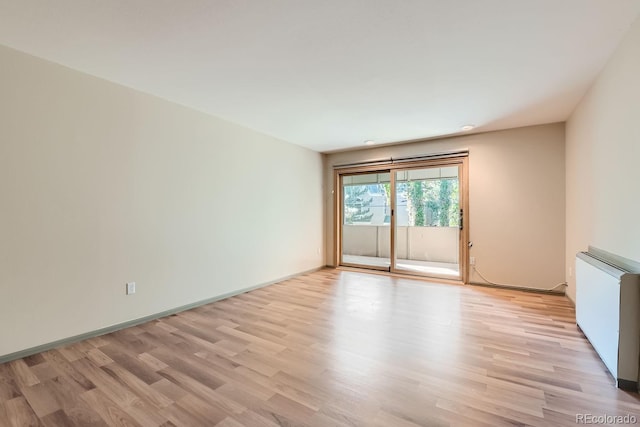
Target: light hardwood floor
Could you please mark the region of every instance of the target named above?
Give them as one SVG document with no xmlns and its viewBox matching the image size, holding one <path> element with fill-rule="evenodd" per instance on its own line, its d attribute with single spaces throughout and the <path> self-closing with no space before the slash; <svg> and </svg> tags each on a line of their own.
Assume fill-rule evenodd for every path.
<svg viewBox="0 0 640 427">
<path fill-rule="evenodd" d="M 326 269 L 152 322 L 12 362 L 0 366 L 0 426 L 94 426 L 386 426 L 556 426 L 576 424 L 576 414 L 611 415 L 640 414 L 639 395 L 618 390 L 590 345 L 576 328 L 573 309 L 565 297 L 488 288 L 427 283 L 422 281 L 356 272 Z"/>
</svg>

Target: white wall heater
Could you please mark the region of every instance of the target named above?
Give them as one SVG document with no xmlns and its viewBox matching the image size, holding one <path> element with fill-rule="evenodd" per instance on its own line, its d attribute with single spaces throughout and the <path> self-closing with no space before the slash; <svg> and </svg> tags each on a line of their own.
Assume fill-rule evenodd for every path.
<svg viewBox="0 0 640 427">
<path fill-rule="evenodd" d="M 640 277 L 637 263 L 595 248 L 590 247 L 588 252 L 578 253 L 576 257 L 576 319 L 579 327 L 590 342 L 614 378 L 619 388 L 638 391 L 640 363 Z"/>
</svg>

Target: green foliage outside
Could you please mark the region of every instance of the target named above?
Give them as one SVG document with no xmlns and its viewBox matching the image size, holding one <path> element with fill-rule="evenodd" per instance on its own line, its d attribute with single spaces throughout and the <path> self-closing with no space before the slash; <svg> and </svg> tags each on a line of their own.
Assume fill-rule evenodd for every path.
<svg viewBox="0 0 640 427">
<path fill-rule="evenodd" d="M 344 220 L 345 224 L 351 224 L 359 222 L 369 222 L 373 216 L 373 213 L 371 212 L 369 207 L 373 201 L 373 197 L 367 197 L 368 194 L 366 185 L 349 185 L 344 187 Z"/>
<path fill-rule="evenodd" d="M 459 226 L 460 217 L 459 212 L 459 181 L 455 178 L 417 180 L 397 183 L 397 193 L 399 198 L 406 199 L 406 206 L 409 226 L 450 227 Z M 345 185 L 344 190 L 344 224 L 369 223 L 374 215 L 370 210 L 373 199 L 370 195 L 367 185 Z M 386 206 L 390 206 L 391 188 L 389 183 L 379 183 L 379 189 L 383 191 L 386 198 Z"/>
<path fill-rule="evenodd" d="M 458 226 L 460 221 L 459 210 L 459 187 L 457 179 L 435 179 L 431 180 L 420 180 L 407 183 L 407 194 L 409 214 L 409 225 L 414 226 L 439 226 L 443 227 Z"/>
</svg>

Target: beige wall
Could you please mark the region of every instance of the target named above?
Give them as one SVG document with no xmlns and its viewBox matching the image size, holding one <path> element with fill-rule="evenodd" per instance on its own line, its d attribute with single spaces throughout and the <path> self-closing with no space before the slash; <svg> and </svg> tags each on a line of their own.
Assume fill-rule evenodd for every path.
<svg viewBox="0 0 640 427">
<path fill-rule="evenodd" d="M 323 244 L 322 155 L 195 111 L 0 46 L 0 356 L 20 350 L 133 319 L 255 285 L 324 265 Z M 137 281 L 137 294 L 125 297 L 125 282 Z"/>
<path fill-rule="evenodd" d="M 586 250 L 590 245 L 635 261 L 640 261 L 640 227 L 637 222 L 640 214 L 639 184 L 640 180 L 640 19 L 632 27 L 590 90 L 577 107 L 567 123 L 566 152 L 566 176 L 567 246 L 566 255 L 567 275 L 569 286 L 568 294 L 575 302 L 575 253 Z"/>
<path fill-rule="evenodd" d="M 475 256 L 478 270 L 491 281 L 509 285 L 539 288 L 550 288 L 564 281 L 565 191 L 564 124 L 551 124 L 444 139 L 329 154 L 325 156 L 326 256 L 328 262 L 333 263 L 333 178 L 332 165 L 386 158 L 426 154 L 464 148 L 469 148 L 470 238 L 474 245 L 469 256 Z M 469 281 L 483 282 L 476 274 L 472 274 Z"/>
</svg>

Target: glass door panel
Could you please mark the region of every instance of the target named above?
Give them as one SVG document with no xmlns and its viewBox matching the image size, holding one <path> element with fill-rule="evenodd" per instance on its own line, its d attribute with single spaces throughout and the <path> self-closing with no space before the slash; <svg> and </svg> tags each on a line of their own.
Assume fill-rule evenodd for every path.
<svg viewBox="0 0 640 427">
<path fill-rule="evenodd" d="M 390 172 L 385 171 L 374 173 L 365 173 L 341 176 L 341 253 L 340 264 L 386 270 L 390 270 L 390 220 L 391 216 L 390 197 Z"/>
<path fill-rule="evenodd" d="M 394 239 L 395 243 L 393 271 L 457 280 L 461 279 L 460 268 L 461 205 L 460 188 L 460 165 L 429 167 L 394 171 L 395 185 L 395 210 Z"/>
</svg>

